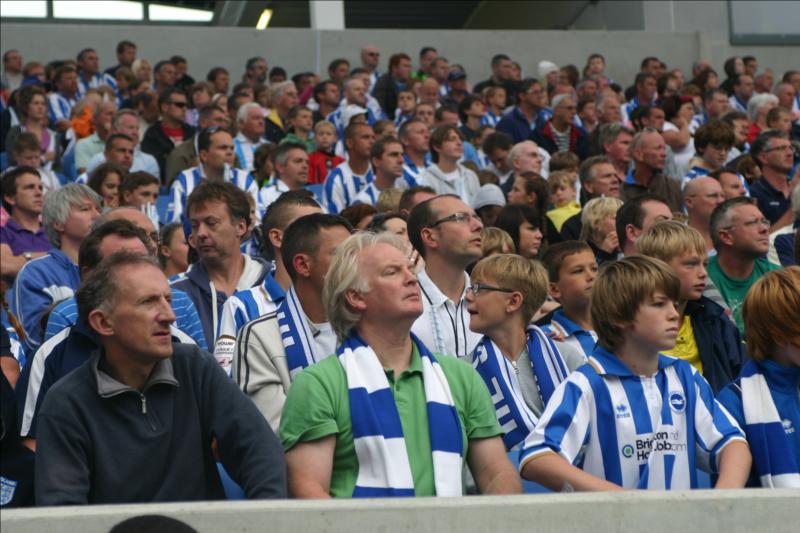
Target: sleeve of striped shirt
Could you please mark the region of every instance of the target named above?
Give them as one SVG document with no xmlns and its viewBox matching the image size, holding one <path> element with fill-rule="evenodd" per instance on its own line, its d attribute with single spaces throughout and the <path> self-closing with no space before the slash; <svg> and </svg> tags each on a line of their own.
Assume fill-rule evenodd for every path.
<svg viewBox="0 0 800 533">
<path fill-rule="evenodd" d="M 334 168 L 325 180 L 323 195 L 324 207 L 329 214 L 338 214 L 341 210 L 345 208 L 345 199 L 343 189 L 344 185 L 341 172 L 338 168 Z"/>
<path fill-rule="evenodd" d="M 182 291 L 173 288 L 172 293 L 172 306 L 176 316 L 176 325 L 180 330 L 193 339 L 202 350 L 208 351 L 208 347 L 205 338 L 198 312 L 190 298 Z"/>
<path fill-rule="evenodd" d="M 49 315 L 43 340 L 43 342 L 46 341 L 65 328 L 73 325 L 72 321 L 69 320 L 64 312 L 66 309 L 57 305 Z"/>
<path fill-rule="evenodd" d="M 51 124 L 55 124 L 57 121 L 62 120 L 69 119 L 68 113 L 70 109 L 65 109 L 60 104 L 59 98 L 57 94 L 53 93 L 48 98 L 49 117 Z"/>
<path fill-rule="evenodd" d="M 170 195 L 171 199 L 167 215 L 168 222 L 179 222 L 183 211 L 184 193 L 183 186 L 180 180 L 180 174 L 173 182 L 170 189 Z"/>
<path fill-rule="evenodd" d="M 554 452 L 559 454 L 571 464 L 576 460 L 589 435 L 593 399 L 588 381 L 582 373 L 575 372 L 557 388 L 547 405 L 533 432 L 525 440 L 520 457 L 520 472 L 529 460 L 544 454 Z"/>
<path fill-rule="evenodd" d="M 728 412 L 714 397 L 711 387 L 697 371 L 693 370 L 694 385 L 696 397 L 694 419 L 694 429 L 696 437 L 696 451 L 697 462 L 699 467 L 709 472 L 716 473 L 718 469 L 717 457 L 724 447 L 733 440 L 739 440 L 746 441 L 745 436 L 735 420 Z"/>
<path fill-rule="evenodd" d="M 242 305 L 240 300 L 235 294 L 224 302 L 220 315 L 217 335 L 217 339 L 224 336 L 235 339 L 239 330 L 245 323 L 240 323 L 243 319 L 243 313 L 239 310 Z"/>
</svg>

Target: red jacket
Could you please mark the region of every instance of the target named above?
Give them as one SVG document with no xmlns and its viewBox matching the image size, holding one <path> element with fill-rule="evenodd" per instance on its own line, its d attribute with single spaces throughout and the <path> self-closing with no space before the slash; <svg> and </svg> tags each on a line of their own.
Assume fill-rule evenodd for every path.
<svg viewBox="0 0 800 533">
<path fill-rule="evenodd" d="M 324 152 L 318 149 L 309 155 L 309 169 L 308 184 L 322 184 L 331 170 L 344 161 L 343 158 L 332 153 Z"/>
</svg>

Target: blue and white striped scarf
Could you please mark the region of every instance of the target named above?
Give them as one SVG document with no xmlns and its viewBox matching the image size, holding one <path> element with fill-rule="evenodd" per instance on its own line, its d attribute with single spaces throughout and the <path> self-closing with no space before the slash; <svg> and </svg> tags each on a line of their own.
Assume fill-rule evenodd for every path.
<svg viewBox="0 0 800 533">
<path fill-rule="evenodd" d="M 488 387 L 496 410 L 497 419 L 504 433 L 503 441 L 508 451 L 518 447 L 533 430 L 539 418 L 529 409 L 524 400 L 518 377 L 514 368 L 491 339 L 485 336 L 476 348 L 473 359 L 473 365 Z M 537 326 L 529 326 L 527 330 L 527 348 L 533 374 L 545 407 L 559 384 L 567 378 L 569 371 L 563 358 L 551 339 Z"/>
<path fill-rule="evenodd" d="M 777 410 L 766 379 L 756 363 L 749 360 L 743 368 L 740 383 L 745 424 L 744 430 L 752 452 L 753 459 L 763 488 L 800 488 L 800 474 L 792 445 L 785 433 L 781 418 Z"/>
<path fill-rule="evenodd" d="M 347 376 L 354 443 L 359 466 L 359 471 L 352 497 L 415 496 L 415 489 L 399 413 L 385 372 L 374 351 L 356 334 L 352 333 L 337 349 L 337 356 Z M 412 340 L 418 348 L 421 357 L 424 388 L 426 397 L 436 496 L 462 496 L 462 484 L 463 445 L 461 425 L 448 382 L 437 360 L 417 337 L 411 334 Z"/>
<path fill-rule="evenodd" d="M 305 317 L 293 286 L 291 286 L 285 298 L 277 308 L 278 323 L 287 359 L 287 364 L 292 381 L 299 372 L 330 354 L 315 354 L 313 336 Z"/>
</svg>

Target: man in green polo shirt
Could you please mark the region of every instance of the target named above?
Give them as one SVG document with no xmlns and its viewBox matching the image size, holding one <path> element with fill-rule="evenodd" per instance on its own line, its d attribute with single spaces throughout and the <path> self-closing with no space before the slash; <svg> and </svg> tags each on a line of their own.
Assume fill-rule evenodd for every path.
<svg viewBox="0 0 800 533">
<path fill-rule="evenodd" d="M 423 310 L 417 278 L 409 267 L 402 242 L 392 235 L 356 234 L 347 239 L 336 252 L 325 283 L 323 298 L 331 324 L 340 342 L 336 357 L 329 357 L 298 374 L 287 397 L 279 430 L 287 455 L 290 492 L 295 498 L 316 498 L 403 495 L 409 496 L 460 495 L 463 458 L 467 458 L 479 491 L 485 494 L 521 492 L 520 479 L 506 456 L 489 391 L 471 366 L 453 357 L 432 353 L 410 334 L 411 326 Z"/>
<path fill-rule="evenodd" d="M 715 208 L 710 218 L 710 234 L 717 254 L 709 260 L 708 274 L 731 310 L 733 318 L 741 334 L 745 335 L 742 316 L 742 304 L 749 289 L 759 278 L 769 271 L 782 268 L 767 261 L 764 257 L 769 249 L 769 235 L 770 223 L 758 208 L 753 198 L 739 197 L 727 200 Z"/>
</svg>

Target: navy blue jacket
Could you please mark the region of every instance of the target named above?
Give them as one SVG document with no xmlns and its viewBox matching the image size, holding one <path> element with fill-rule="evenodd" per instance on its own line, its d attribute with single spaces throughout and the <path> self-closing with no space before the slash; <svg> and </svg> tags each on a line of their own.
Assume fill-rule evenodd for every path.
<svg viewBox="0 0 800 533">
<path fill-rule="evenodd" d="M 703 376 L 710 384 L 715 394 L 739 376 L 742 367 L 747 358 L 745 346 L 741 339 L 739 332 L 733 321 L 726 316 L 723 308 L 708 298 L 702 297 L 698 300 L 688 302 L 685 313 L 690 317 L 693 330 L 703 368 Z"/>
</svg>

